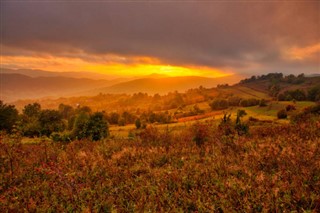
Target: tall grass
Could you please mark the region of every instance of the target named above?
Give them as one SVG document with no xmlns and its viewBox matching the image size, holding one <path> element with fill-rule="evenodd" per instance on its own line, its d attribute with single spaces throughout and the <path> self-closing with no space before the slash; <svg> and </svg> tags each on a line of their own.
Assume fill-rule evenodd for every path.
<svg viewBox="0 0 320 213">
<path fill-rule="evenodd" d="M 213 123 L 201 124 L 200 129 L 195 125 L 178 132 L 162 131 L 152 128 L 146 130 L 132 140 L 106 140 L 97 142 L 87 141 L 74 141 L 68 144 L 61 144 L 42 141 L 38 144 L 20 144 L 17 137 L 3 135 L 0 144 L 0 212 L 33 212 L 37 211 L 56 212 L 142 212 L 146 211 L 153 212 L 286 212 L 290 211 L 305 212 L 320 212 L 320 120 L 314 119 L 313 121 L 293 124 L 281 124 L 274 126 L 267 124 L 263 126 L 251 127 L 249 135 L 226 135 Z M 206 140 L 201 140 L 201 146 L 196 143 L 203 132 Z"/>
</svg>

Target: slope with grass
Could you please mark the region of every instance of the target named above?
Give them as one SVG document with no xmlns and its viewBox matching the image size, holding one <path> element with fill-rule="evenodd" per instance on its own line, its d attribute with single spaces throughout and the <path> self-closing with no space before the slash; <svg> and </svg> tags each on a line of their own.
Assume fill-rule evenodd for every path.
<svg viewBox="0 0 320 213">
<path fill-rule="evenodd" d="M 3 136 L 0 145 L 1 168 L 0 179 L 0 208 L 2 212 L 10 211 L 14 212 L 23 209 L 28 212 L 39 211 L 63 212 L 67 211 L 100 212 L 261 212 L 317 212 L 320 207 L 320 157 L 319 152 L 320 142 L 319 121 L 313 119 L 295 124 L 276 124 L 252 127 L 249 135 L 224 135 L 223 131 L 214 123 L 206 123 L 189 126 L 178 132 L 149 128 L 128 140 L 120 139 L 110 139 L 97 142 L 87 141 L 76 141 L 66 144 L 61 144 L 43 140 L 38 144 L 21 144 L 19 135 Z M 195 136 L 201 134 L 204 138 L 204 143 L 196 145 Z"/>
</svg>

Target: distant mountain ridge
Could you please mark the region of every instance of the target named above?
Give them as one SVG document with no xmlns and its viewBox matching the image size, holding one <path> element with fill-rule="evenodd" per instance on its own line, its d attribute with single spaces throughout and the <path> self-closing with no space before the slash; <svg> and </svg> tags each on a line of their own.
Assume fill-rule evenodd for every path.
<svg viewBox="0 0 320 213">
<path fill-rule="evenodd" d="M 219 84 L 224 84 L 227 82 L 232 84 L 236 83 L 240 80 L 240 76 L 231 76 L 216 78 L 211 78 L 195 76 L 181 76 L 179 77 L 172 77 L 150 78 L 142 78 L 116 84 L 109 87 L 95 89 L 94 91 L 90 91 L 90 93 L 94 92 L 109 93 L 126 93 L 130 94 L 139 92 L 143 92 L 151 94 L 157 93 L 162 94 L 175 91 L 183 92 L 191 88 L 196 88 L 200 86 L 211 88 L 216 86 Z"/>
<path fill-rule="evenodd" d="M 33 69 L 10 69 L 2 68 L 1 70 L 0 68 L 0 73 L 5 74 L 20 74 L 25 75 L 31 77 L 60 77 L 79 78 L 86 78 L 96 80 L 102 80 L 100 79 L 107 80 L 113 80 L 121 77 L 117 76 L 103 74 L 91 72 L 60 72 L 48 71 Z"/>
<path fill-rule="evenodd" d="M 25 75 L 19 74 L 12 74 L 0 73 L 1 87 L 1 92 L 0 96 L 2 100 L 9 101 L 13 101 L 19 99 L 47 97 L 48 96 L 60 96 L 71 95 L 80 91 L 90 90 L 98 87 L 109 86 L 116 82 L 114 82 L 107 80 L 96 80 L 81 78 L 59 77 L 30 77 Z"/>
<path fill-rule="evenodd" d="M 226 82 L 230 84 L 236 83 L 242 78 L 239 76 L 230 76 L 218 78 L 212 78 L 193 76 L 169 77 L 166 75 L 156 73 L 142 77 L 107 80 L 103 79 L 98 80 L 94 79 L 75 77 L 68 77 L 68 73 L 64 76 L 59 76 L 60 73 L 49 72 L 38 70 L 31 70 L 28 74 L 37 76 L 38 77 L 31 77 L 26 74 L 12 73 L 7 73 L 4 71 L 13 72 L 14 70 L 2 69 L 0 75 L 1 86 L 0 99 L 6 102 L 12 102 L 21 99 L 33 99 L 47 97 L 57 98 L 67 96 L 65 97 L 84 95 L 96 95 L 100 93 L 112 93 L 116 94 L 123 93 L 133 94 L 131 93 L 143 92 L 151 94 L 157 93 L 162 94 L 175 91 L 183 92 L 189 89 L 201 86 L 209 88 L 217 86 L 219 84 L 225 84 Z M 22 72 L 27 70 L 19 70 Z M 38 75 L 46 75 L 40 77 Z"/>
</svg>

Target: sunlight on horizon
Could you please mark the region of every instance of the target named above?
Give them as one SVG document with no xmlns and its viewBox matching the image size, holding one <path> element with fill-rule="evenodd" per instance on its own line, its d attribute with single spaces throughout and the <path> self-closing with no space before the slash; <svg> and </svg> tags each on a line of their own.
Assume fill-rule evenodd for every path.
<svg viewBox="0 0 320 213">
<path fill-rule="evenodd" d="M 183 65 L 180 66 L 161 63 L 159 60 L 149 57 L 138 57 L 124 58 L 124 61 L 114 60 L 109 61 L 103 60 L 97 57 L 92 61 L 84 60 L 80 58 L 54 57 L 41 57 L 23 56 L 25 57 L 17 56 L 3 56 L 1 66 L 4 68 L 9 67 L 13 64 L 19 65 L 14 67 L 16 69 L 37 69 L 47 71 L 64 72 L 68 71 L 81 72 L 93 72 L 102 74 L 126 77 L 134 77 L 150 75 L 152 74 L 165 75 L 169 77 L 182 76 L 194 76 L 211 77 L 213 78 L 229 76 L 234 74 L 231 70 L 224 70 L 210 67 Z"/>
</svg>

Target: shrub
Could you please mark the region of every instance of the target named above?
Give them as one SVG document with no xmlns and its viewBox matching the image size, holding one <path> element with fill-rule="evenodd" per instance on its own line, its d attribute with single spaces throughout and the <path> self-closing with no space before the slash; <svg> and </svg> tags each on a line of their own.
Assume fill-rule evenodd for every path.
<svg viewBox="0 0 320 213">
<path fill-rule="evenodd" d="M 294 105 L 287 105 L 286 107 L 286 111 L 289 112 L 297 109 L 296 108 Z"/>
<path fill-rule="evenodd" d="M 237 116 L 235 126 L 235 130 L 237 131 L 238 135 L 241 135 L 248 134 L 249 130 L 249 126 L 246 124 L 242 123 L 241 118 L 246 115 L 248 114 L 244 111 L 246 110 L 238 110 L 237 112 Z"/>
<path fill-rule="evenodd" d="M 208 138 L 209 134 L 208 126 L 204 124 L 200 123 L 197 123 L 192 126 L 192 130 L 194 135 L 193 140 L 196 144 L 198 147 L 202 147 L 202 146 Z"/>
<path fill-rule="evenodd" d="M 317 105 L 305 108 L 303 112 L 296 114 L 291 117 L 291 121 L 295 123 L 309 122 L 311 120 L 309 119 L 313 117 L 317 120 L 319 120 L 320 112 L 320 104 L 317 104 Z"/>
<path fill-rule="evenodd" d="M 258 122 L 259 120 L 260 119 L 250 116 L 248 120 L 252 122 Z"/>
<path fill-rule="evenodd" d="M 308 100 L 313 101 L 320 101 L 320 85 L 318 86 L 316 86 L 308 90 L 308 96 L 307 94 Z"/>
<path fill-rule="evenodd" d="M 261 99 L 259 102 L 259 107 L 263 107 L 267 106 L 267 103 L 265 99 Z"/>
<path fill-rule="evenodd" d="M 55 142 L 62 142 L 66 143 L 67 142 L 71 142 L 73 139 L 72 135 L 69 133 L 61 133 L 56 132 L 52 133 L 50 137 L 51 137 L 51 139 Z"/>
<path fill-rule="evenodd" d="M 219 126 L 218 127 L 220 132 L 225 135 L 229 135 L 234 134 L 234 130 L 233 126 L 231 122 L 231 114 L 228 114 L 226 112 L 220 122 Z"/>
<path fill-rule="evenodd" d="M 241 98 L 237 97 L 230 97 L 228 100 L 229 106 L 239 106 L 240 100 L 241 102 Z"/>
<path fill-rule="evenodd" d="M 286 119 L 287 117 L 287 111 L 285 109 L 281 109 L 283 110 L 278 111 L 277 115 L 278 119 Z"/>
<path fill-rule="evenodd" d="M 148 126 L 139 134 L 140 138 L 144 144 L 153 144 L 153 145 L 157 143 L 160 139 L 160 134 L 158 129 L 152 125 Z"/>
<path fill-rule="evenodd" d="M 245 107 L 255 106 L 259 104 L 259 100 L 252 98 L 248 99 L 244 99 L 240 101 L 240 106 Z"/>
<path fill-rule="evenodd" d="M 281 101 L 292 101 L 294 99 L 298 101 L 303 101 L 307 99 L 306 95 L 304 91 L 300 89 L 295 89 L 297 90 L 288 90 L 283 93 L 278 95 L 278 100 Z"/>
<path fill-rule="evenodd" d="M 141 128 L 141 123 L 140 119 L 136 119 L 135 124 L 136 128 L 139 129 Z"/>
<path fill-rule="evenodd" d="M 217 99 L 213 101 L 209 104 L 212 110 L 220 110 L 227 109 L 229 106 L 228 101 L 224 99 Z"/>
</svg>

